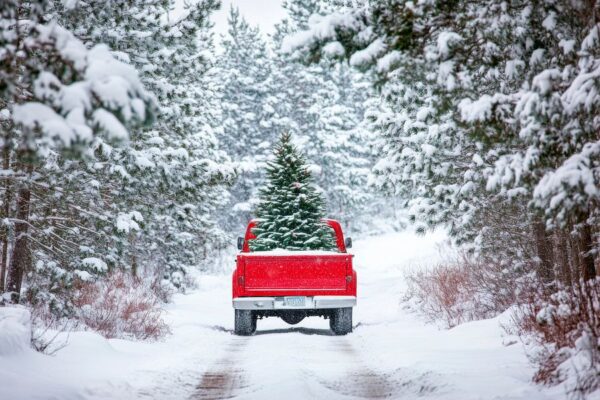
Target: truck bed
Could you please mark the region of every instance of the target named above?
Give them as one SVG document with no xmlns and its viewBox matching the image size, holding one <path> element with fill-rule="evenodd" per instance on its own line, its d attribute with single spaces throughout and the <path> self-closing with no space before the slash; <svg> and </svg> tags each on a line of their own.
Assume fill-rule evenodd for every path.
<svg viewBox="0 0 600 400">
<path fill-rule="evenodd" d="M 352 255 L 345 253 L 323 252 L 259 252 L 255 253 L 242 253 L 238 255 L 238 273 L 237 292 L 238 296 L 310 296 L 327 295 L 355 295 L 355 289 L 352 280 Z"/>
</svg>

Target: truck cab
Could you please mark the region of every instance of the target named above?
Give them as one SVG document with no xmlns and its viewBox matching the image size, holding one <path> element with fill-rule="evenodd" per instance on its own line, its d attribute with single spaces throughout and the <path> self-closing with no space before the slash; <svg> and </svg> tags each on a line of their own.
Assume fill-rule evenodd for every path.
<svg viewBox="0 0 600 400">
<path fill-rule="evenodd" d="M 351 247 L 351 238 L 345 239 L 339 222 L 331 219 L 325 219 L 336 238 L 337 251 L 295 251 L 277 250 L 261 252 L 251 252 L 250 241 L 256 237 L 252 231 L 258 222 L 253 220 L 249 223 L 244 238 L 238 238 L 238 248 L 241 250 L 236 259 L 236 268 L 233 273 L 232 281 L 233 306 L 235 314 L 235 333 L 239 335 L 250 335 L 255 332 L 258 318 L 279 317 L 289 324 L 297 324 L 306 317 L 317 316 L 329 319 L 331 329 L 335 334 L 342 335 L 352 332 L 352 309 L 357 303 L 357 276 L 352 264 L 353 255 L 347 253 L 347 248 Z"/>
</svg>

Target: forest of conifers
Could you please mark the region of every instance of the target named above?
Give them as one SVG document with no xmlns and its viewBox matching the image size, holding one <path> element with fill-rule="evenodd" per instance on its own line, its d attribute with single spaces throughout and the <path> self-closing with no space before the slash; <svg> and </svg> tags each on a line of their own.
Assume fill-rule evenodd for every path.
<svg viewBox="0 0 600 400">
<path fill-rule="evenodd" d="M 0 12 L 0 127 L 2 170 L 0 177 L 0 289 L 4 303 L 25 303 L 49 321 L 83 319 L 81 287 L 102 282 L 117 272 L 150 282 L 157 292 L 186 289 L 189 270 L 211 271 L 252 217 L 272 147 L 282 133 L 291 133 L 309 162 L 309 168 L 324 197 L 328 216 L 340 220 L 347 231 L 364 235 L 407 227 L 421 232 L 445 228 L 458 251 L 443 265 L 411 277 L 412 295 L 420 299 L 424 312 L 452 326 L 467 320 L 490 317 L 515 306 L 518 330 L 549 346 L 539 361 L 538 382 L 560 382 L 557 366 L 573 355 L 581 337 L 589 341 L 589 375 L 582 374 L 581 386 L 585 392 L 597 387 L 600 328 L 599 284 L 600 188 L 600 2 L 592 0 L 499 1 L 289 0 L 283 3 L 288 15 L 268 37 L 247 23 L 234 7 L 228 13 L 229 31 L 217 38 L 209 16 L 219 7 L 219 0 L 200 0 L 174 12 L 175 2 L 167 0 L 47 1 L 3 0 Z"/>
</svg>

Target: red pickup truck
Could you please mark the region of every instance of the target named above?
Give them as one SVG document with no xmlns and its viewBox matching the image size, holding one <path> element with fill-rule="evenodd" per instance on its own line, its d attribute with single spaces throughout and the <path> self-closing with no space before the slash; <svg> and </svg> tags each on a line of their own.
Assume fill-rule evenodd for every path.
<svg viewBox="0 0 600 400">
<path fill-rule="evenodd" d="M 337 251 L 293 251 L 277 250 L 266 252 L 254 252 L 250 250 L 249 242 L 256 237 L 251 231 L 256 225 L 256 221 L 251 221 L 246 230 L 245 237 L 238 238 L 238 249 L 242 251 L 237 255 L 236 268 L 232 277 L 233 306 L 235 310 L 235 335 L 250 335 L 255 332 L 257 320 L 268 317 L 279 317 L 289 324 L 297 324 L 308 316 L 320 316 L 330 320 L 331 331 L 340 336 L 352 332 L 352 307 L 356 305 L 357 277 L 352 265 L 353 255 L 347 253 L 346 249 L 351 247 L 352 242 L 350 238 L 344 239 L 340 223 L 334 220 L 324 220 L 332 229 L 336 237 Z"/>
</svg>

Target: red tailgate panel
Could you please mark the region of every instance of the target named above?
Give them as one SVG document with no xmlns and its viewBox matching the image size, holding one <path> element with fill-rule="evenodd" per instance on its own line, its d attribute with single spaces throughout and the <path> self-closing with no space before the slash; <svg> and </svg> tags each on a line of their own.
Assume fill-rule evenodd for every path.
<svg viewBox="0 0 600 400">
<path fill-rule="evenodd" d="M 262 256 L 244 255 L 245 273 L 245 291 L 247 296 L 310 295 L 344 294 L 347 289 L 346 275 L 350 257 L 349 255 L 329 255 L 317 256 L 313 255 L 299 256 L 276 255 Z"/>
</svg>

